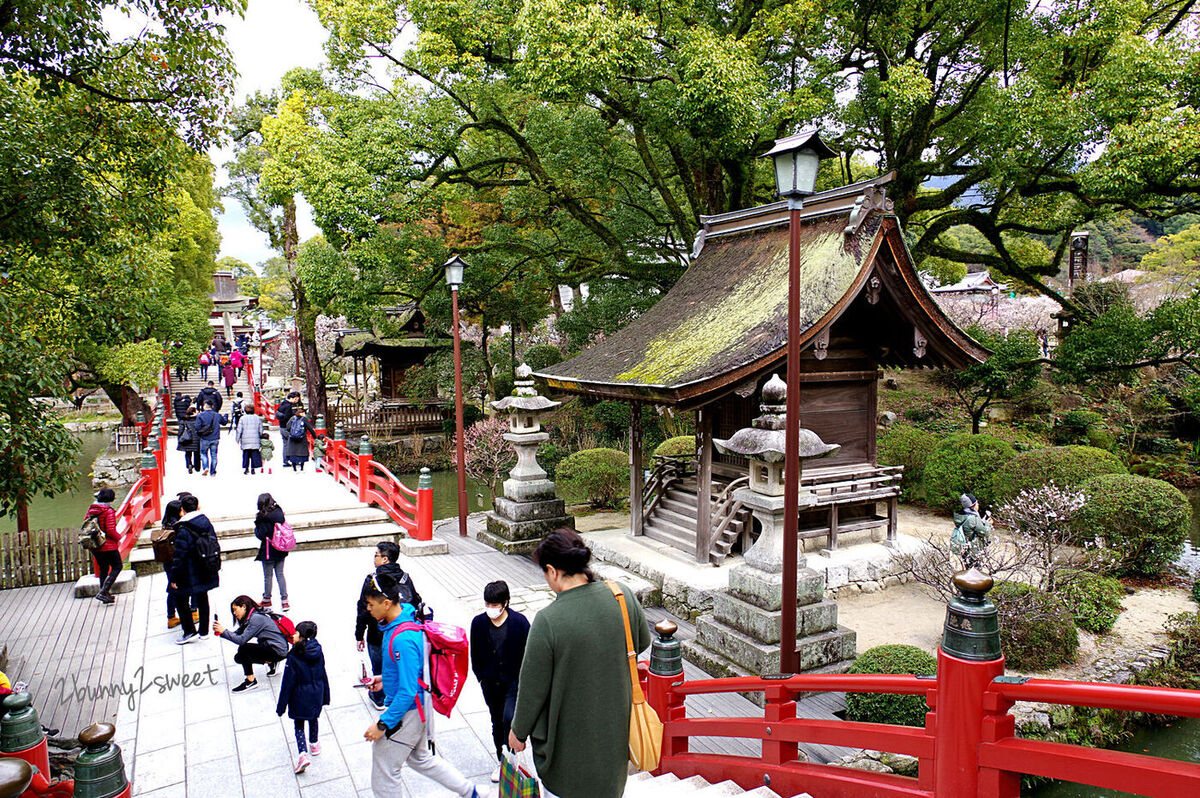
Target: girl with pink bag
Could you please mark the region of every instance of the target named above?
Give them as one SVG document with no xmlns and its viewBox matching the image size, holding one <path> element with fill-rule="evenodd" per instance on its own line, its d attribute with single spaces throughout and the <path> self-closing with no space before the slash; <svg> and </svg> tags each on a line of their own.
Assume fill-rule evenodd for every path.
<svg viewBox="0 0 1200 798">
<path fill-rule="evenodd" d="M 286 580 L 284 574 L 284 565 L 288 552 L 272 544 L 278 524 L 286 525 L 284 512 L 269 493 L 263 493 L 258 497 L 257 504 L 258 510 L 255 521 L 255 535 L 260 542 L 255 560 L 262 563 L 264 582 L 263 598 L 260 606 L 265 609 L 270 609 L 272 604 L 272 575 L 278 585 L 282 611 L 290 610 Z"/>
</svg>

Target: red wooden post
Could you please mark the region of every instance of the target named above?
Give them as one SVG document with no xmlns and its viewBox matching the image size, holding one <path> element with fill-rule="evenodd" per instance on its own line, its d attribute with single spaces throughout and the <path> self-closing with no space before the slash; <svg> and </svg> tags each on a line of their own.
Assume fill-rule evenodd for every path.
<svg viewBox="0 0 1200 798">
<path fill-rule="evenodd" d="M 368 503 L 367 496 L 369 488 L 369 478 L 373 456 L 368 436 L 364 434 L 360 439 L 357 456 L 358 464 L 358 482 L 357 489 L 359 501 Z"/>
<path fill-rule="evenodd" d="M 416 529 L 413 535 L 414 539 L 426 541 L 432 540 L 433 518 L 433 490 L 431 473 L 427 467 L 421 467 L 418 483 L 418 491 L 416 513 Z"/>
<path fill-rule="evenodd" d="M 141 471 L 141 476 L 147 480 L 144 490 L 149 492 L 151 500 L 151 505 L 154 509 L 157 518 L 161 518 L 161 498 L 163 490 L 162 474 L 157 467 L 157 460 L 150 452 L 144 452 Z"/>
<path fill-rule="evenodd" d="M 953 580 L 959 594 L 948 605 L 943 640 L 938 652 L 937 691 L 928 698 L 933 710 L 927 718 L 927 727 L 934 737 L 934 769 L 933 788 L 936 795 L 975 796 L 980 794 L 981 778 L 979 751 L 987 720 L 995 732 L 996 709 L 985 709 L 985 696 L 993 679 L 1004 674 L 1004 660 L 1000 650 L 996 607 L 985 598 L 993 583 L 991 578 L 973 569 L 956 574 Z M 1017 798 L 1018 789 L 990 793 L 995 798 Z M 993 787 L 1002 787 L 1004 779 L 993 780 Z M 1008 783 L 1019 788 L 1018 780 L 1012 778 Z"/>
<path fill-rule="evenodd" d="M 770 736 L 773 730 L 781 727 L 773 724 L 796 718 L 796 704 L 790 688 L 777 687 L 765 691 L 766 703 L 764 710 L 764 720 L 767 724 L 767 735 Z M 765 763 L 778 765 L 794 761 L 798 758 L 798 744 L 794 742 L 787 742 L 769 739 L 764 739 L 762 743 L 762 758 Z"/>
<path fill-rule="evenodd" d="M 345 434 L 339 423 L 335 428 L 334 433 L 329 445 L 328 460 L 332 465 L 331 473 L 335 482 L 341 482 L 346 472 L 346 459 L 347 455 Z"/>
</svg>

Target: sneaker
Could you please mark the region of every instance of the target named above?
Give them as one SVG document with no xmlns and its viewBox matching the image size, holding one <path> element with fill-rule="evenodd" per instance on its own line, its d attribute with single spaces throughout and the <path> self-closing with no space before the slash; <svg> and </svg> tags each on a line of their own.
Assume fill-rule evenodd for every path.
<svg viewBox="0 0 1200 798">
<path fill-rule="evenodd" d="M 290 610 L 290 605 L 288 599 L 284 598 L 281 603 L 282 610 L 286 612 L 286 611 Z"/>
<path fill-rule="evenodd" d="M 319 742 L 311 742 L 309 745 L 310 752 L 312 756 L 318 756 L 320 753 L 320 746 Z"/>
<path fill-rule="evenodd" d="M 492 783 L 498 783 L 500 779 L 501 773 L 501 767 L 498 763 L 496 767 L 491 774 L 490 779 Z"/>
<path fill-rule="evenodd" d="M 233 688 L 231 692 L 236 693 L 241 693 L 255 688 L 258 686 L 258 682 L 245 679 L 241 684 L 234 688 Z"/>
<path fill-rule="evenodd" d="M 102 604 L 109 605 L 115 602 L 115 598 L 114 598 L 109 594 L 101 592 L 103 593 L 98 593 L 95 597 L 96 600 Z"/>
<path fill-rule="evenodd" d="M 311 762 L 309 755 L 306 753 L 301 753 L 299 756 L 298 761 L 295 767 L 294 772 L 298 774 L 304 772 Z"/>
<path fill-rule="evenodd" d="M 169 629 L 177 627 L 180 623 L 179 618 L 175 617 L 171 617 L 167 619 L 167 625 Z"/>
<path fill-rule="evenodd" d="M 177 645 L 185 645 L 191 643 L 197 639 L 198 635 L 195 633 L 188 634 L 184 633 L 176 642 Z"/>
<path fill-rule="evenodd" d="M 260 608 L 267 610 L 271 609 L 272 601 L 270 597 L 264 597 L 260 603 Z"/>
<path fill-rule="evenodd" d="M 277 662 L 273 662 L 269 664 L 267 672 L 268 676 L 272 676 L 276 675 L 277 666 Z"/>
</svg>

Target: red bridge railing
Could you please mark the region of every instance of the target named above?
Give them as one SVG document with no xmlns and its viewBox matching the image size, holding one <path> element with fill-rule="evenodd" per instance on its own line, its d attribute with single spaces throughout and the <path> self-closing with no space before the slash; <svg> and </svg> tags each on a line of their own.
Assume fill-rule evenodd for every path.
<svg viewBox="0 0 1200 798">
<path fill-rule="evenodd" d="M 1200 718 L 1200 691 L 1005 677 L 1003 659 L 976 661 L 958 658 L 939 648 L 937 676 L 928 678 L 900 675 L 806 675 L 681 681 L 682 675 L 654 675 L 642 664 L 643 687 L 665 726 L 659 771 L 685 778 L 698 775 L 713 783 L 729 779 L 748 790 L 765 785 L 783 796 L 806 792 L 821 798 L 968 798 L 1018 798 L 1022 775 L 1042 776 L 1107 789 L 1165 798 L 1200 795 L 1200 764 L 1144 755 L 1017 738 L 1010 709 L 1017 700 Z M 846 691 L 924 696 L 929 707 L 924 728 L 796 717 L 796 700 L 801 693 Z M 919 775 L 914 778 L 808 762 L 798 755 L 799 742 L 860 748 L 910 755 L 918 759 Z M 762 691 L 766 702 L 762 717 L 688 718 L 684 702 L 688 695 Z M 762 757 L 691 752 L 689 745 L 693 737 L 734 737 L 761 741 Z"/>
<path fill-rule="evenodd" d="M 357 495 L 360 501 L 380 507 L 415 540 L 432 540 L 433 516 L 432 478 L 428 476 L 428 469 L 423 467 L 417 490 L 409 489 L 387 468 L 373 459 L 368 438 L 364 435 L 356 452 L 352 451 L 348 445 L 336 435 L 327 441 L 324 464 L 324 472 Z M 324 433 L 324 428 L 317 428 L 318 434 Z"/>
</svg>

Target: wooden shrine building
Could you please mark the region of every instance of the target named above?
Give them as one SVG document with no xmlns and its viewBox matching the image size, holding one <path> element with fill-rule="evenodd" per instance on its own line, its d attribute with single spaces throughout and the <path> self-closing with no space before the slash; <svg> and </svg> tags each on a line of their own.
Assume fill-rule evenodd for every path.
<svg viewBox="0 0 1200 798">
<path fill-rule="evenodd" d="M 728 438 L 758 415 L 759 389 L 771 373 L 785 373 L 788 278 L 788 234 L 786 202 L 702 218 L 690 268 L 655 306 L 624 328 L 570 359 L 538 373 L 556 390 L 631 403 L 631 533 L 663 541 L 694 554 L 697 560 L 720 562 L 740 542 L 744 548 L 753 533 L 751 517 L 733 498 L 734 489 L 746 484 L 748 461 L 714 452 L 712 437 Z M 889 540 L 894 538 L 901 468 L 878 466 L 876 455 L 877 386 L 882 367 L 961 369 L 984 359 L 988 353 L 944 316 L 916 273 L 884 188 L 886 177 L 815 194 L 804 202 L 802 231 L 802 425 L 841 447 L 836 456 L 811 463 L 802 473 L 802 489 L 815 493 L 818 505 L 801 513 L 801 538 L 827 538 L 827 548 L 836 549 L 839 532 L 886 527 Z M 697 412 L 697 456 L 691 464 L 659 460 L 644 480 L 639 405 L 644 403 Z"/>
</svg>

